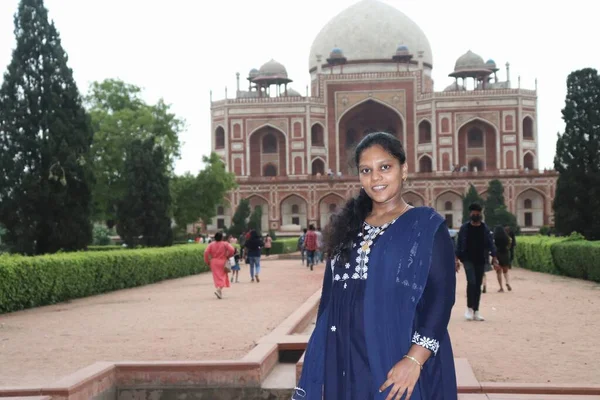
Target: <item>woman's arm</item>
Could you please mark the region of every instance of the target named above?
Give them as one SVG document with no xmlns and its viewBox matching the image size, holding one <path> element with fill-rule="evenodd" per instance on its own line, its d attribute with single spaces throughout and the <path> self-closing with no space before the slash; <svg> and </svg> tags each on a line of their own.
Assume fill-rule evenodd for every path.
<svg viewBox="0 0 600 400">
<path fill-rule="evenodd" d="M 413 333 L 412 341 L 413 345 L 408 354 L 423 363 L 432 355 L 436 355 L 443 337 L 446 333 L 455 299 L 456 277 L 452 240 L 446 227 L 442 224 L 438 229 L 434 237 L 430 270 L 425 288 L 417 309 L 418 316 L 417 320 L 419 324 Z"/>
</svg>

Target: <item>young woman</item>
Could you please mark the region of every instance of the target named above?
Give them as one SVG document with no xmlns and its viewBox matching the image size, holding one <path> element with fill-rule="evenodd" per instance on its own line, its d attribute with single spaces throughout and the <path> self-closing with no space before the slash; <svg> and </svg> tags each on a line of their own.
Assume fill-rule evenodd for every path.
<svg viewBox="0 0 600 400">
<path fill-rule="evenodd" d="M 225 287 L 230 287 L 230 284 L 227 271 L 225 269 L 225 265 L 229 258 L 233 256 L 235 251 L 233 247 L 227 241 L 223 241 L 223 235 L 221 232 L 217 232 L 214 237 L 215 241 L 210 243 L 208 247 L 205 249 L 204 256 L 205 263 L 210 266 L 216 291 L 214 293 L 218 299 L 222 299 L 222 289 Z"/>
<path fill-rule="evenodd" d="M 251 281 L 253 282 L 256 280 L 257 283 L 261 281 L 259 277 L 261 268 L 260 262 L 261 256 L 261 250 L 263 246 L 264 248 L 264 243 L 261 237 L 256 230 L 252 229 L 249 233 L 249 237 L 248 237 L 245 242 L 246 253 L 249 260 Z"/>
<path fill-rule="evenodd" d="M 316 326 L 308 344 L 301 379 L 291 399 L 298 400 L 347 400 L 394 399 L 429 400 L 434 399 L 457 400 L 457 390 L 453 354 L 447 327 L 455 298 L 456 274 L 452 241 L 443 218 L 430 207 L 411 207 L 402 199 L 402 188 L 407 176 L 406 156 L 401 141 L 388 133 L 371 133 L 359 143 L 354 156 L 362 187 L 358 196 L 350 200 L 331 221 L 326 232 L 325 251 L 331 257 L 327 263 Z"/>
<path fill-rule="evenodd" d="M 512 239 L 506 231 L 504 227 L 499 225 L 494 228 L 494 240 L 497 250 L 498 266 L 496 269 L 497 278 L 500 287 L 499 292 L 504 292 L 502 281 L 502 274 L 503 274 L 508 291 L 513 290 L 509 282 L 509 277 L 508 273 L 511 266 L 511 255 Z"/>
</svg>

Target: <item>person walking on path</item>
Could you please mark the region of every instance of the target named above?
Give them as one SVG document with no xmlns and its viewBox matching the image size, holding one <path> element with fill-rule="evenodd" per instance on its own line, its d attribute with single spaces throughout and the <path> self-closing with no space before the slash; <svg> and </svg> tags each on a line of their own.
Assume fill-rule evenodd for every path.
<svg viewBox="0 0 600 400">
<path fill-rule="evenodd" d="M 324 261 L 324 253 L 323 249 L 324 245 L 324 240 L 323 235 L 320 228 L 317 228 L 315 232 L 317 236 L 317 249 L 316 253 L 317 263 L 320 263 Z"/>
<path fill-rule="evenodd" d="M 307 233 L 306 234 L 304 242 L 304 246 L 306 253 L 307 267 L 312 271 L 314 267 L 315 261 L 316 252 L 318 249 L 318 237 L 315 231 L 315 225 L 311 224 Z"/>
<path fill-rule="evenodd" d="M 316 325 L 307 346 L 301 377 L 291 398 L 295 400 L 389 400 L 395 399 L 426 400 L 457 400 L 457 387 L 453 351 L 447 328 L 455 299 L 456 276 L 453 246 L 444 218 L 430 207 L 411 207 L 402 199 L 403 186 L 408 174 L 405 152 L 401 142 L 393 135 L 379 132 L 367 135 L 357 146 L 354 158 L 362 188 L 358 196 L 349 200 L 341 211 L 331 219 L 325 234 L 325 249 L 327 259 Z"/>
<path fill-rule="evenodd" d="M 261 250 L 264 245 L 263 241 L 261 237 L 256 230 L 252 229 L 249 233 L 249 237 L 247 238 L 245 243 L 246 253 L 249 261 L 250 269 L 251 282 L 255 282 L 255 279 L 257 283 L 261 282 L 259 277 L 261 268 L 260 262 L 261 254 Z"/>
<path fill-rule="evenodd" d="M 512 240 L 504 227 L 499 225 L 494 230 L 494 242 L 497 249 L 498 267 L 497 265 L 496 272 L 500 289 L 497 292 L 504 292 L 502 281 L 502 277 L 503 273 L 508 292 L 512 290 L 509 280 L 509 276 L 508 272 L 511 267 L 511 263 L 510 250 L 512 246 Z"/>
<path fill-rule="evenodd" d="M 514 259 L 514 252 L 517 244 L 516 242 L 516 238 L 514 233 L 509 225 L 504 225 L 505 232 L 507 233 L 511 240 L 510 255 L 510 260 L 511 264 L 513 263 Z"/>
<path fill-rule="evenodd" d="M 234 254 L 233 259 L 235 262 L 231 267 L 231 275 L 230 282 L 233 283 L 235 278 L 235 282 L 238 283 L 239 281 L 239 272 L 241 268 L 239 263 L 240 259 L 240 252 L 236 246 L 235 245 L 236 239 L 232 236 L 231 236 L 228 241 L 232 246 L 234 249 Z"/>
<path fill-rule="evenodd" d="M 297 250 L 301 251 L 301 255 L 302 265 L 304 265 L 306 253 L 306 251 L 304 247 L 304 243 L 307 232 L 306 228 L 303 229 L 303 233 L 298 239 L 297 246 Z"/>
<path fill-rule="evenodd" d="M 465 319 L 469 320 L 484 321 L 484 317 L 479 312 L 480 303 L 482 288 L 481 290 L 486 261 L 491 253 L 492 259 L 492 264 L 497 266 L 496 250 L 491 232 L 487 226 L 482 220 L 482 207 L 476 203 L 469 205 L 470 220 L 462 225 L 459 231 L 455 254 L 456 256 L 456 271 L 460 269 L 460 261 L 464 266 L 467 282 L 467 309 L 465 313 Z"/>
<path fill-rule="evenodd" d="M 214 241 L 209 244 L 204 253 L 204 260 L 206 264 L 210 266 L 214 283 L 216 290 L 214 293 L 218 299 L 222 299 L 223 294 L 222 289 L 226 287 L 230 287 L 230 283 L 225 266 L 229 258 L 233 256 L 236 250 L 227 241 L 223 241 L 223 235 L 221 232 L 217 232 L 214 237 Z"/>
<path fill-rule="evenodd" d="M 265 254 L 267 257 L 270 256 L 270 252 L 272 247 L 272 239 L 270 236 L 270 234 L 266 234 L 264 242 Z"/>
</svg>

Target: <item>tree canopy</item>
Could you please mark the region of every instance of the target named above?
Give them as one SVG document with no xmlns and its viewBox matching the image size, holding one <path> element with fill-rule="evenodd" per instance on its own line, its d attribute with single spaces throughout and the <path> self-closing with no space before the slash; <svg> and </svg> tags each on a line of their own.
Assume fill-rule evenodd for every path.
<svg viewBox="0 0 600 400">
<path fill-rule="evenodd" d="M 171 112 L 170 107 L 161 99 L 155 104 L 148 104 L 141 98 L 142 90 L 137 86 L 115 79 L 108 79 L 101 82 L 95 82 L 91 84 L 85 100 L 91 116 L 94 133 L 94 142 L 92 146 L 92 153 L 96 183 L 93 194 L 94 202 L 94 218 L 99 221 L 109 221 L 109 226 L 114 222 L 117 202 L 123 197 L 126 190 L 125 180 L 123 174 L 126 149 L 133 140 L 153 138 L 156 144 L 163 149 L 167 162 L 167 172 L 172 173 L 174 161 L 180 156 L 180 145 L 179 136 L 186 124 Z"/>
<path fill-rule="evenodd" d="M 129 247 L 144 246 L 170 246 L 173 241 L 173 235 L 169 213 L 171 202 L 169 187 L 169 177 L 167 169 L 168 161 L 160 145 L 156 145 L 153 137 L 143 140 L 137 139 L 128 144 L 123 172 L 127 189 L 125 195 L 118 203 L 117 212 L 118 221 L 117 232 Z"/>
<path fill-rule="evenodd" d="M 54 23 L 50 21 L 43 0 L 21 0 L 14 18 L 16 45 L 0 90 L 0 147 L 2 151 L 0 159 L 0 221 L 7 230 L 4 238 L 13 251 L 28 254 L 52 253 L 61 250 L 78 250 L 86 247 L 92 240 L 92 225 L 90 221 L 92 176 L 91 172 L 90 147 L 93 136 L 89 118 L 82 104 L 82 99 L 74 80 L 72 70 L 67 66 L 68 58 Z"/>
<path fill-rule="evenodd" d="M 600 77 L 595 69 L 587 68 L 572 72 L 567 79 L 567 93 L 564 108 L 562 112 L 565 128 L 564 133 L 558 135 L 554 165 L 559 174 L 553 207 L 555 212 L 555 227 L 558 232 L 565 235 L 577 232 L 583 235 L 589 240 L 600 240 Z"/>
</svg>

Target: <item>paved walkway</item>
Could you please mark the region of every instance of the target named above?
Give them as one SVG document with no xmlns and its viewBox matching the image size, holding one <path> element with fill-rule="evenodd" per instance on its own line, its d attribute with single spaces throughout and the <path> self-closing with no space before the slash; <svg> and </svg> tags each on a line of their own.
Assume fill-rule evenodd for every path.
<svg viewBox="0 0 600 400">
<path fill-rule="evenodd" d="M 59 304 L 0 316 L 0 386 L 25 386 L 46 384 L 98 361 L 150 361 L 236 359 L 244 356 L 254 345 L 256 341 L 273 329 L 321 287 L 323 272 L 322 266 L 311 272 L 297 261 L 263 261 L 260 283 L 250 283 L 247 265 L 241 265 L 240 282 L 225 290 L 223 301 L 215 298 L 211 274 L 207 273 Z"/>
<path fill-rule="evenodd" d="M 467 358 L 472 366 L 479 381 L 527 383 L 547 383 L 600 384 L 600 312 L 600 284 L 538 273 L 520 269 L 511 270 L 511 280 L 512 292 L 499 293 L 495 272 L 487 272 L 488 293 L 482 295 L 481 314 L 488 319 L 484 322 L 467 322 L 463 317 L 466 305 L 466 284 L 462 268 L 458 279 L 457 300 L 450 324 L 450 332 L 456 356 Z"/>
<path fill-rule="evenodd" d="M 133 360 L 200 360 L 241 358 L 264 335 L 276 326 L 321 286 L 323 266 L 319 266 L 311 273 L 296 260 L 264 261 L 261 283 L 250 283 L 245 265 L 242 274 L 242 281 L 225 292 L 225 299 L 220 301 L 214 297 L 210 273 L 78 300 L 67 303 L 0 316 L 0 386 L 38 385 L 48 383 L 97 361 Z M 600 384 L 600 349 L 598 345 L 600 321 L 600 285 L 516 269 L 512 273 L 513 292 L 496 293 L 498 283 L 489 278 L 487 294 L 483 294 L 482 313 L 488 320 L 484 322 L 468 322 L 463 319 L 465 303 L 465 281 L 463 272 L 458 276 L 457 303 L 451 320 L 450 329 L 456 357 L 467 357 L 480 381 L 539 383 L 571 383 Z M 488 277 L 496 279 L 492 272 Z"/>
</svg>

